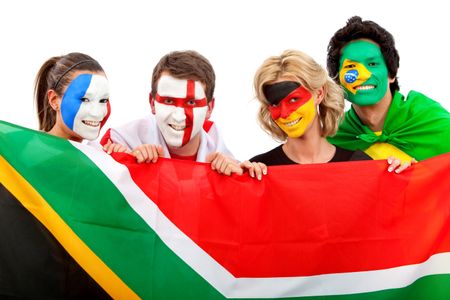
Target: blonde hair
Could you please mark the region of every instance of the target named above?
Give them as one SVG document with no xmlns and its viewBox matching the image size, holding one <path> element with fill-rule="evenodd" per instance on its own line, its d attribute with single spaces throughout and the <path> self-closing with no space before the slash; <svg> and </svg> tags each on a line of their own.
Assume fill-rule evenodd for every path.
<svg viewBox="0 0 450 300">
<path fill-rule="evenodd" d="M 265 85 L 270 84 L 281 78 L 291 78 L 301 84 L 314 95 L 317 95 L 317 91 L 322 87 L 324 88 L 324 97 L 322 101 L 319 105 L 319 114 L 322 130 L 321 134 L 325 137 L 334 135 L 344 114 L 344 99 L 342 89 L 328 75 L 327 71 L 313 59 L 305 53 L 295 50 L 286 50 L 279 56 L 273 56 L 265 60 L 255 74 L 254 85 L 256 97 L 260 103 L 258 118 L 261 127 L 276 140 L 283 141 L 287 140 L 287 135 L 281 130 L 271 117 L 268 108 L 270 104 L 267 100 L 264 94 L 263 89 Z"/>
</svg>

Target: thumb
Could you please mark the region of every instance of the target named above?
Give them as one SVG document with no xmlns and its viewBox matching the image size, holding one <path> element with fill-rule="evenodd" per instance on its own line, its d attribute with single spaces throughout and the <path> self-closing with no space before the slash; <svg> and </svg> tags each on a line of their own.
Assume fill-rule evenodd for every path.
<svg viewBox="0 0 450 300">
<path fill-rule="evenodd" d="M 205 161 L 205 162 L 209 163 L 213 161 L 216 157 L 217 156 L 217 152 L 213 152 L 215 153 L 211 153 L 206 156 Z"/>
<path fill-rule="evenodd" d="M 157 145 L 156 148 L 157 152 L 159 157 L 163 157 L 163 149 L 161 145 Z"/>
</svg>

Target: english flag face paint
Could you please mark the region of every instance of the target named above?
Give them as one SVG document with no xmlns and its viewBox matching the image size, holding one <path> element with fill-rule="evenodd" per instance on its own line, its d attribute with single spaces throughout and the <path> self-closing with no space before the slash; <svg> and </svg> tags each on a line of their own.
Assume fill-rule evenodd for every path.
<svg viewBox="0 0 450 300">
<path fill-rule="evenodd" d="M 64 124 L 71 130 L 84 139 L 93 140 L 97 138 L 102 127 L 105 123 L 110 114 L 109 93 L 109 86 L 108 81 L 105 76 L 92 74 L 81 74 L 72 81 L 67 88 L 63 96 L 61 104 L 61 113 Z"/>
<path fill-rule="evenodd" d="M 285 81 L 266 86 L 264 89 L 264 93 L 267 99 L 271 104 L 269 108 L 272 118 L 279 127 L 291 138 L 297 138 L 303 135 L 314 119 L 317 114 L 312 94 L 305 88 L 296 82 L 295 82 Z"/>
<path fill-rule="evenodd" d="M 155 99 L 155 115 L 158 127 L 168 145 L 174 147 L 181 147 L 185 145 L 200 132 L 207 115 L 208 107 L 204 89 L 201 82 L 192 80 L 179 79 L 169 75 L 162 75 L 158 82 L 157 91 Z"/>
<path fill-rule="evenodd" d="M 358 105 L 363 106 L 373 105 L 380 101 L 387 93 L 389 86 L 389 73 L 379 46 L 369 41 L 363 40 L 357 40 L 346 45 L 342 50 L 339 75 L 340 82 L 346 93 L 346 98 L 351 102 Z"/>
</svg>

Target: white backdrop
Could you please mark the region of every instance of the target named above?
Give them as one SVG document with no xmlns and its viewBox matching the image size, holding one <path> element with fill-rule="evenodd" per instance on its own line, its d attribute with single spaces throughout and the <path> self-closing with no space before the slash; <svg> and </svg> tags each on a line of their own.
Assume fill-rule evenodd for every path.
<svg viewBox="0 0 450 300">
<path fill-rule="evenodd" d="M 290 48 L 305 51 L 325 67 L 327 43 L 335 31 L 345 25 L 347 19 L 355 14 L 376 22 L 394 34 L 401 59 L 399 80 L 403 94 L 414 88 L 440 102 L 449 110 L 450 98 L 446 92 L 450 65 L 448 57 L 450 18 L 443 1 L 352 1 L 348 2 L 319 0 L 309 1 L 292 0 L 252 1 L 237 0 L 217 1 L 197 0 L 165 1 L 41 0 L 1 1 L 0 8 L 1 93 L 0 104 L 0 119 L 35 129 L 37 125 L 33 100 L 34 77 L 43 62 L 50 57 L 76 51 L 91 55 L 101 63 L 110 81 L 112 114 L 105 127 L 114 127 L 151 112 L 147 103 L 152 70 L 162 55 L 174 50 L 196 50 L 209 59 L 216 70 L 216 104 L 212 119 L 218 124 L 229 147 L 238 159 L 243 160 L 272 148 L 277 144 L 260 129 L 256 122 L 257 105 L 252 86 L 254 73 L 264 59 Z"/>
</svg>

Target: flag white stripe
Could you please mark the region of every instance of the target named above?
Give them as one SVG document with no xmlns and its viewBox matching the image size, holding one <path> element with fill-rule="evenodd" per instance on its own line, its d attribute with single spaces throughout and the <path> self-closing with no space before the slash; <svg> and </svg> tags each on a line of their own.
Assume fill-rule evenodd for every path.
<svg viewBox="0 0 450 300">
<path fill-rule="evenodd" d="M 228 298 L 271 298 L 354 294 L 406 287 L 418 279 L 428 275 L 450 274 L 450 253 L 435 254 L 423 263 L 381 270 L 292 277 L 260 278 L 236 278 L 210 256 L 193 241 L 175 226 L 143 192 L 133 181 L 127 168 L 123 165 L 118 163 L 101 150 L 77 143 L 71 143 L 90 158 L 117 187 L 131 206 L 155 232 L 171 250 L 223 295 Z"/>
</svg>

